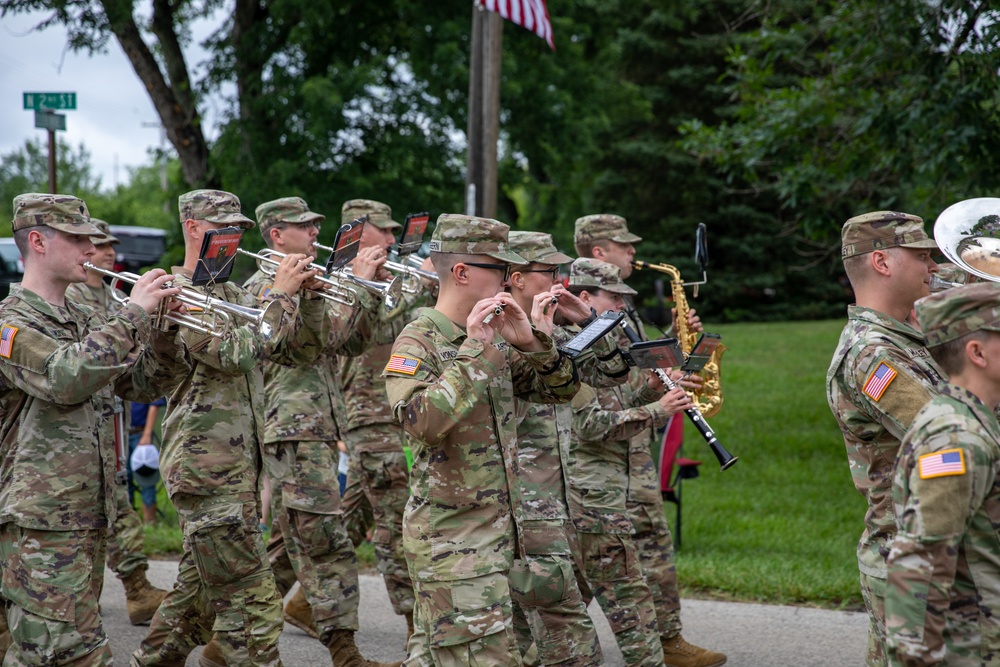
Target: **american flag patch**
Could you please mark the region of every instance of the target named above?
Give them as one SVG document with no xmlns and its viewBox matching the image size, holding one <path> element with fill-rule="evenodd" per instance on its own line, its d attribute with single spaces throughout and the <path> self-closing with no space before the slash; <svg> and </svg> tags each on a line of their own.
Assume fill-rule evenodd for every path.
<svg viewBox="0 0 1000 667">
<path fill-rule="evenodd" d="M 264 299 L 271 293 L 273 285 L 266 285 L 261 291 L 258 296 L 259 299 Z"/>
<path fill-rule="evenodd" d="M 397 355 L 393 354 L 390 359 L 385 368 L 385 372 L 396 372 L 411 375 L 415 374 L 420 364 L 420 360 L 410 357 L 402 355 Z"/>
<path fill-rule="evenodd" d="M 867 395 L 877 402 L 891 383 L 897 376 L 897 372 L 885 362 L 881 362 L 875 370 L 871 374 L 865 384 L 862 391 Z"/>
<path fill-rule="evenodd" d="M 15 336 L 18 331 L 18 328 L 13 326 L 4 324 L 0 329 L 0 356 L 9 359 L 11 356 L 13 343 Z"/>
<path fill-rule="evenodd" d="M 918 461 L 920 478 L 925 479 L 953 475 L 964 475 L 966 471 L 963 451 L 959 449 L 951 449 L 920 456 Z"/>
</svg>

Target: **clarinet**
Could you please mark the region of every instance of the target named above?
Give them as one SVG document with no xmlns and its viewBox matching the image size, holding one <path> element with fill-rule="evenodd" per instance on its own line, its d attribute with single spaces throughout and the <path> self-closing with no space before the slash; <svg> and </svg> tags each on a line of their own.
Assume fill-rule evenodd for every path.
<svg viewBox="0 0 1000 667">
<path fill-rule="evenodd" d="M 714 432 L 706 421 L 696 406 L 684 411 L 704 438 L 720 463 L 722 472 L 736 463 L 739 459 L 727 451 L 717 439 Z M 676 388 L 677 384 L 672 381 L 666 371 L 658 369 L 653 369 L 668 390 Z M 641 337 L 623 321 L 621 325 L 626 335 L 633 344 L 641 342 Z"/>
</svg>

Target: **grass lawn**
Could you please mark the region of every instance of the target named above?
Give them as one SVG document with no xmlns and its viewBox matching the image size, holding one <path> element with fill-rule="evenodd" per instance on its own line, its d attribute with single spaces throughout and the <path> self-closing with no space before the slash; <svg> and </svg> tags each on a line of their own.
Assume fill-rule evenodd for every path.
<svg viewBox="0 0 1000 667">
<path fill-rule="evenodd" d="M 777 603 L 807 604 L 835 608 L 861 608 L 855 547 L 863 527 L 865 503 L 852 486 L 843 441 L 825 400 L 825 376 L 843 321 L 712 326 L 729 348 L 722 360 L 724 406 L 710 422 L 723 445 L 741 460 L 723 474 L 703 439 L 688 423 L 685 427 L 685 456 L 703 461 L 700 478 L 684 481 L 683 545 L 676 558 L 683 594 Z M 155 557 L 178 555 L 182 545 L 174 512 L 161 487 L 159 505 L 166 516 L 159 525 L 147 528 L 146 551 Z M 375 557 L 369 544 L 358 550 L 360 561 L 373 566 Z M 674 505 L 667 505 L 667 514 L 673 526 Z"/>
</svg>

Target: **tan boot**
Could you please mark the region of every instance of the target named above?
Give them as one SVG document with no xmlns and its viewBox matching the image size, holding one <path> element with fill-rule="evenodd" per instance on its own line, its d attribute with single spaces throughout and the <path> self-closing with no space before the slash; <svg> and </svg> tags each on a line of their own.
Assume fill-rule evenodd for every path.
<svg viewBox="0 0 1000 667">
<path fill-rule="evenodd" d="M 152 586 L 146 576 L 146 571 L 145 567 L 139 567 L 121 580 L 125 588 L 127 604 L 127 611 L 131 625 L 148 624 L 153 617 L 157 609 L 167 594 L 167 591 Z"/>
<path fill-rule="evenodd" d="M 332 658 L 334 667 L 400 667 L 401 662 L 386 663 L 370 661 L 364 658 L 360 653 L 355 643 L 353 630 L 335 630 L 327 644 Z"/>
<path fill-rule="evenodd" d="M 212 640 L 205 646 L 199 658 L 199 667 L 227 667 L 226 661 L 222 653 L 220 645 L 216 636 L 213 636 Z"/>
<path fill-rule="evenodd" d="M 284 620 L 294 626 L 306 632 L 311 638 L 319 638 L 318 632 L 314 623 L 312 616 L 311 608 L 304 594 L 301 585 L 296 592 L 284 607 Z"/>
<path fill-rule="evenodd" d="M 662 642 L 664 657 L 664 665 L 671 667 L 718 667 L 726 663 L 727 658 L 724 654 L 708 650 L 689 643 L 679 634 L 670 639 Z"/>
</svg>

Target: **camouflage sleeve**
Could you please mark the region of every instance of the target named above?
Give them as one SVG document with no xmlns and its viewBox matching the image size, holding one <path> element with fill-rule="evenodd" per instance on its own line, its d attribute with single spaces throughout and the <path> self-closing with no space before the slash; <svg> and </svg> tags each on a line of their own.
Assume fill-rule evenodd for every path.
<svg viewBox="0 0 1000 667">
<path fill-rule="evenodd" d="M 387 370 L 385 374 L 387 395 L 396 417 L 407 434 L 432 446 L 441 442 L 475 410 L 485 401 L 489 401 L 488 388 L 492 380 L 505 364 L 504 353 L 476 339 L 466 339 L 457 351 L 457 355 L 447 368 L 441 369 L 434 349 L 404 332 L 397 340 L 392 349 L 394 357 L 414 360 L 417 365 L 413 373 Z"/>
<path fill-rule="evenodd" d="M 12 385 L 32 396 L 60 405 L 73 405 L 88 399 L 103 387 L 115 381 L 127 372 L 132 361 L 130 354 L 135 348 L 143 345 L 142 341 L 149 338 L 151 327 L 150 316 L 136 305 L 129 305 L 122 308 L 103 325 L 90 331 L 80 342 L 51 336 L 37 329 L 11 312 L 0 312 L 0 323 L 15 330 L 9 344 L 9 356 L 0 359 L 0 373 Z"/>
<path fill-rule="evenodd" d="M 898 348 L 882 347 L 859 357 L 847 371 L 853 380 L 847 388 L 855 404 L 860 406 L 896 438 L 902 439 L 917 413 L 933 396 L 930 389 L 915 375 L 909 359 Z"/>
<path fill-rule="evenodd" d="M 617 441 L 626 440 L 651 427 L 659 427 L 665 425 L 669 418 L 664 408 L 656 402 L 641 406 L 616 410 L 605 409 L 602 405 L 597 390 L 585 384 L 572 402 L 573 414 L 573 430 L 581 440 L 592 441 Z"/>
<path fill-rule="evenodd" d="M 612 335 L 607 335 L 600 339 L 590 348 L 574 359 L 581 382 L 600 388 L 619 385 L 627 381 L 630 369 L 621 354 Z M 574 334 L 571 330 L 558 326 L 553 329 L 552 337 L 557 346 L 562 345 L 571 340 Z"/>
<path fill-rule="evenodd" d="M 558 351 L 549 336 L 533 328 L 534 336 L 548 348 L 544 351 L 530 353 L 511 348 L 511 371 L 515 396 L 523 400 L 541 403 L 568 403 L 579 389 L 580 383 L 574 362 L 566 355 Z"/>
<path fill-rule="evenodd" d="M 190 373 L 191 366 L 179 336 L 179 328 L 175 327 L 168 331 L 153 328 L 150 342 L 125 376 L 116 383 L 116 393 L 127 400 L 146 403 L 151 403 L 171 393 L 176 385 Z"/>
<path fill-rule="evenodd" d="M 898 532 L 887 560 L 888 578 L 885 601 L 887 641 L 893 664 L 914 665 L 939 664 L 946 651 L 943 633 L 952 598 L 952 588 L 959 566 L 959 547 L 971 519 L 993 485 L 995 473 L 988 460 L 989 444 L 979 436 L 965 429 L 936 428 L 932 427 L 911 434 L 913 442 L 905 442 L 895 475 L 893 490 Z M 931 465 L 945 452 L 961 452 L 962 466 L 943 473 Z"/>
<path fill-rule="evenodd" d="M 291 311 L 287 305 L 289 297 L 283 293 L 272 291 L 268 297 L 282 302 L 288 316 L 280 329 L 266 345 L 266 355 L 269 360 L 288 365 L 301 365 L 313 362 L 323 353 L 325 343 L 329 340 L 331 323 L 327 315 L 327 300 L 313 295 L 304 295 L 300 297 L 298 307 L 292 302 Z"/>
</svg>

